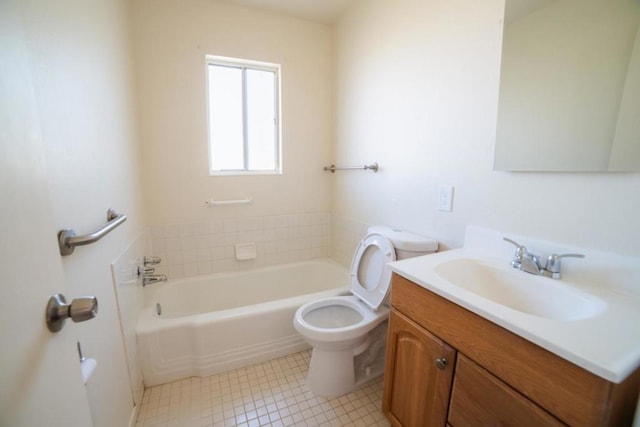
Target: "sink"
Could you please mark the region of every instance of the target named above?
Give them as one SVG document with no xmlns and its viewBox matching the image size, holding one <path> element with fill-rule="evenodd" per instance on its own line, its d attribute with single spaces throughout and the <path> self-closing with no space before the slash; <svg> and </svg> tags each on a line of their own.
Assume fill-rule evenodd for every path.
<svg viewBox="0 0 640 427">
<path fill-rule="evenodd" d="M 448 282 L 484 298 L 517 311 L 531 315 L 549 319 L 566 321 L 583 319 L 595 316 L 604 311 L 606 304 L 601 299 L 576 289 L 559 280 L 555 280 L 540 276 L 532 275 L 489 260 L 470 258 L 459 258 L 443 262 L 434 267 L 434 272 Z"/>
</svg>

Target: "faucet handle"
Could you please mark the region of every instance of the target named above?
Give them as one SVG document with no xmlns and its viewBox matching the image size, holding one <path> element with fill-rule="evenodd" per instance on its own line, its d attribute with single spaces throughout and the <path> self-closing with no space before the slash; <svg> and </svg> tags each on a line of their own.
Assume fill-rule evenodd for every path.
<svg viewBox="0 0 640 427">
<path fill-rule="evenodd" d="M 161 258 L 157 256 L 151 256 L 149 257 L 145 256 L 143 260 L 143 262 L 145 266 L 154 265 L 161 263 Z"/>
<path fill-rule="evenodd" d="M 527 248 L 524 246 L 506 237 L 503 237 L 503 240 L 508 242 L 516 246 L 516 251 L 513 258 L 512 265 L 517 268 L 518 268 L 524 257 L 528 252 Z"/>
<path fill-rule="evenodd" d="M 559 279 L 560 277 L 561 263 L 561 259 L 570 257 L 579 258 L 585 258 L 585 254 L 576 254 L 570 253 L 568 254 L 551 254 L 547 259 L 545 270 L 551 274 L 552 278 Z"/>
<path fill-rule="evenodd" d="M 155 268 L 146 266 L 139 266 L 138 269 L 138 276 L 144 276 L 152 274 L 155 272 Z"/>
<path fill-rule="evenodd" d="M 513 240 L 503 236 L 503 240 L 508 242 L 516 246 L 516 255 L 522 256 L 524 254 L 528 252 L 527 248 L 525 246 L 518 243 Z"/>
<path fill-rule="evenodd" d="M 503 240 L 508 242 L 512 244 L 518 248 L 519 249 L 524 247 L 525 246 L 521 245 L 513 240 L 506 237 L 503 237 Z"/>
</svg>

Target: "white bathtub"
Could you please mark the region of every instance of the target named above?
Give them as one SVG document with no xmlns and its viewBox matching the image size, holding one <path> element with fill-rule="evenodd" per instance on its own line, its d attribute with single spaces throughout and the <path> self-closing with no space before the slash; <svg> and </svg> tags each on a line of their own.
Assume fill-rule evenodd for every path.
<svg viewBox="0 0 640 427">
<path fill-rule="evenodd" d="M 146 308 L 142 311 L 137 328 L 137 344 L 145 385 L 152 386 L 192 376 L 206 376 L 282 356 L 309 348 L 293 327 L 293 317 L 298 307 L 311 300 L 348 293 L 348 270 L 331 260 L 316 260 L 243 272 L 224 273 L 146 286 L 145 291 Z M 157 303 L 161 308 L 161 314 L 157 314 Z"/>
</svg>

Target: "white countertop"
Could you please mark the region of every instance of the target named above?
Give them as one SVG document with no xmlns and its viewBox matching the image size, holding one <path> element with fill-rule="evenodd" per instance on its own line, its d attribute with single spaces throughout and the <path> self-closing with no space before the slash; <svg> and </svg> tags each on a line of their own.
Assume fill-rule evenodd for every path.
<svg viewBox="0 0 640 427">
<path fill-rule="evenodd" d="M 444 262 L 462 258 L 479 258 L 510 267 L 514 247 L 502 241 L 503 234 L 476 227 L 469 227 L 464 248 L 394 262 L 389 265 L 394 272 L 494 323 L 611 382 L 620 383 L 640 365 L 640 259 L 557 245 L 520 236 L 507 236 L 527 246 L 532 253 L 541 254 L 578 252 L 587 254 L 585 259 L 563 264 L 563 277 L 560 282 L 598 298 L 607 305 L 604 309 L 592 317 L 575 320 L 555 320 L 524 313 L 492 301 L 447 281 L 434 271 L 436 267 Z M 549 278 L 539 278 L 543 280 L 557 281 Z M 517 271 L 525 276 L 529 273 Z"/>
</svg>

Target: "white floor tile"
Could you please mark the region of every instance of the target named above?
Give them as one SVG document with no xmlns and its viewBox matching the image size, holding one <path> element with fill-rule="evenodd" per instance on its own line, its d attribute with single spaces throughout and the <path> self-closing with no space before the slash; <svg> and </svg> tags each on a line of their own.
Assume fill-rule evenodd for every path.
<svg viewBox="0 0 640 427">
<path fill-rule="evenodd" d="M 238 427 L 283 426 L 390 426 L 381 412 L 382 380 L 372 383 L 344 396 L 329 399 L 315 396 L 306 385 L 306 376 L 310 355 L 309 350 L 273 360 L 204 378 L 194 377 L 145 389 L 136 427 L 199 426 L 234 426 Z"/>
</svg>

